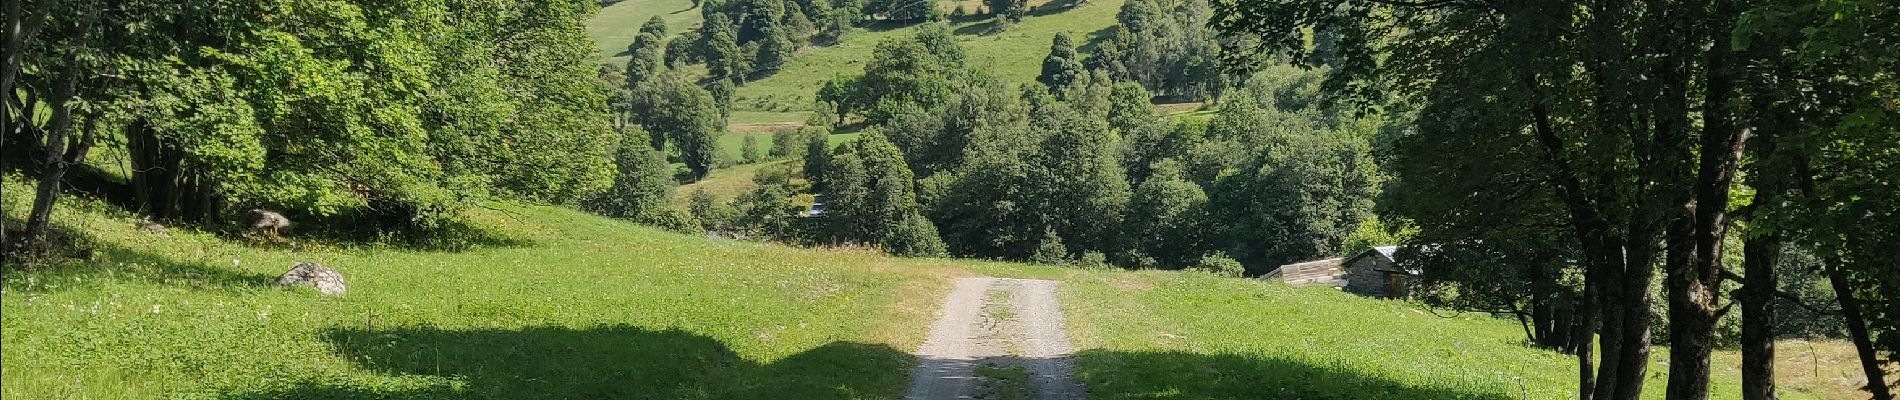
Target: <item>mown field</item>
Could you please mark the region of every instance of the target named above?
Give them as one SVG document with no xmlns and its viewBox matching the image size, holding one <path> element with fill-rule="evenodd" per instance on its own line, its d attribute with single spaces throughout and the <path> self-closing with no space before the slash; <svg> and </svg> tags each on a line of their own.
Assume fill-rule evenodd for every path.
<svg viewBox="0 0 1900 400">
<path fill-rule="evenodd" d="M 93 243 L 95 250 L 52 266 L 7 266 L 0 306 L 1 397 L 11 399 L 126 398 L 442 398 L 530 399 L 585 398 L 703 399 L 734 398 L 879 399 L 901 397 L 911 350 L 919 344 L 949 277 L 972 274 L 951 261 L 893 259 L 862 251 L 805 250 L 673 234 L 555 207 L 502 205 L 468 213 L 475 245 L 449 249 L 347 242 L 252 246 L 176 227 L 167 236 L 134 228 L 133 217 L 103 204 L 70 197 L 55 219 L 63 230 Z M 267 285 L 297 261 L 319 262 L 339 270 L 350 284 L 347 296 L 322 299 L 311 289 Z M 25 212 L 25 189 L 16 175 L 7 179 L 5 210 L 14 222 Z"/>
<path fill-rule="evenodd" d="M 1029 2 L 1032 10 L 1023 21 L 1000 31 L 992 19 L 975 17 L 947 22 L 961 46 L 969 52 L 969 63 L 1009 81 L 1024 83 L 1033 82 L 1056 32 L 1069 32 L 1085 52 L 1092 51 L 1093 43 L 1113 25 L 1122 0 L 1097 0 L 1072 8 L 1065 2 L 1049 3 L 1037 0 Z M 818 88 L 824 81 L 837 76 L 859 74 L 878 42 L 884 39 L 913 35 L 922 25 L 872 24 L 849 33 L 838 43 L 803 48 L 791 63 L 775 74 L 739 87 L 733 102 L 735 123 L 802 122 Z M 604 62 L 623 66 L 626 57 L 621 55 L 640 25 L 656 14 L 668 21 L 670 32 L 678 32 L 700 21 L 699 10 L 676 12 L 692 5 L 686 0 L 625 0 L 605 7 L 588 26 L 589 34 L 601 49 Z M 956 3 L 938 0 L 939 6 L 949 10 Z"/>
<path fill-rule="evenodd" d="M 1326 287 L 1290 287 L 1282 284 L 1179 273 L 1139 272 L 1080 276 L 1066 281 L 1063 299 L 1078 353 L 1078 378 L 1100 399 L 1575 399 L 1576 358 L 1524 346 L 1522 329 L 1516 323 L 1476 314 L 1433 313 L 1413 303 L 1376 300 L 1347 295 Z M 1855 391 L 1856 365 L 1850 347 L 1838 342 L 1814 343 L 1791 341 L 1780 347 L 1777 370 L 1784 399 L 1866 398 Z M 1739 399 L 1738 354 L 1723 350 L 1716 355 L 1712 391 L 1718 399 Z M 1667 348 L 1656 347 L 1644 398 L 1663 399 L 1667 368 Z"/>
<path fill-rule="evenodd" d="M 1566 399 L 1576 369 L 1571 358 L 1522 346 L 1516 324 L 1482 316 L 1437 317 L 1411 304 L 1364 299 L 1321 288 L 1301 288 L 1187 272 L 1118 272 L 963 260 L 890 258 L 862 250 L 804 249 L 674 234 L 549 206 L 492 205 L 465 213 L 466 224 L 448 244 L 303 239 L 284 244 L 254 245 L 180 227 L 159 233 L 134 228 L 135 217 L 100 202 L 72 196 L 56 217 L 61 231 L 92 248 L 53 265 L 7 265 L 0 299 L 0 397 L 11 399 L 126 398 L 278 399 L 448 398 L 503 399 L 612 398 L 689 399 L 894 399 L 902 396 L 911 359 L 953 278 L 974 275 L 1058 279 L 1078 357 L 1078 374 L 1096 399 Z M 1852 356 L 1835 342 L 1784 346 L 1784 386 L 1788 399 L 1852 398 Z M 343 272 L 350 286 L 346 296 L 325 299 L 309 288 L 281 288 L 268 283 L 298 260 L 323 263 Z M 3 208 L 12 222 L 25 213 L 25 186 L 17 174 L 8 177 Z M 1734 368 L 1718 367 L 1716 390 L 1726 398 L 1737 390 Z M 1649 393 L 1661 398 L 1660 365 Z M 1734 366 L 1734 353 L 1722 353 L 1717 363 Z"/>
</svg>

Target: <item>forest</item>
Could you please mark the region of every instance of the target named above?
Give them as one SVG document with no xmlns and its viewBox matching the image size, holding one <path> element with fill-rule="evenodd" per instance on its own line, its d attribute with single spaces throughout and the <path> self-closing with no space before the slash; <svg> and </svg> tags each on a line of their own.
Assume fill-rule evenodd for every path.
<svg viewBox="0 0 1900 400">
<path fill-rule="evenodd" d="M 999 31 L 1030 13 L 1028 2 L 993 0 L 974 10 L 895 0 L 695 0 L 702 24 L 671 27 L 658 15 L 639 27 L 624 65 L 602 64 L 581 25 L 601 6 L 594 1 L 292 0 L 214 2 L 19 0 L 6 4 L 5 66 L 0 71 L 0 164 L 34 187 L 28 218 L 0 227 L 7 262 L 55 256 L 77 245 L 52 229 L 62 196 L 94 196 L 152 220 L 234 233 L 243 210 L 270 209 L 335 236 L 427 241 L 454 234 L 459 211 L 501 201 L 559 205 L 684 233 L 813 247 L 868 247 L 897 256 L 974 258 L 1082 268 L 1192 270 L 1237 277 L 1262 275 L 1282 265 L 1400 245 L 1418 303 L 1520 321 L 1529 345 L 1576 357 L 1578 395 L 1585 399 L 1635 399 L 1659 389 L 1670 399 L 1710 399 L 1711 352 L 1739 347 L 1743 399 L 1776 399 L 1776 338 L 1820 337 L 1852 340 L 1872 398 L 1893 399 L 1885 377 L 1900 341 L 1900 140 L 1900 8 L 1879 0 L 1518 1 L 1446 0 L 1126 0 L 1102 32 L 1053 35 L 1035 81 L 1007 80 L 971 58 L 945 19 L 993 18 Z M 914 34 L 880 40 L 862 66 L 822 81 L 804 124 L 745 142 L 742 161 L 776 160 L 730 201 L 697 192 L 681 205 L 673 193 L 727 165 L 717 139 L 730 125 L 736 88 L 775 73 L 808 49 L 831 45 L 861 29 L 921 25 Z M 1667 387 L 1645 388 L 1651 368 L 1668 368 Z M 1164 103 L 1197 103 L 1192 113 L 1164 113 Z M 104 152 L 124 164 L 87 162 Z M 1079 0 L 1041 7 L 1090 7 Z"/>
</svg>

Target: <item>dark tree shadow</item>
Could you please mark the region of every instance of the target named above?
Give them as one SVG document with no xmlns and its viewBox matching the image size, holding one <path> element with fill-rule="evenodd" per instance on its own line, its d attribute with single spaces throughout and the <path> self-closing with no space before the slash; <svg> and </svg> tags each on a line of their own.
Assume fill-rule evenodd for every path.
<svg viewBox="0 0 1900 400">
<path fill-rule="evenodd" d="M 28 269 L 37 278 L 63 282 L 64 287 L 75 285 L 95 285 L 108 281 L 154 283 L 205 290 L 264 287 L 274 282 L 278 276 L 246 272 L 205 262 L 181 260 L 98 240 L 91 235 L 64 224 L 54 223 L 47 233 L 53 248 L 48 252 L 36 255 L 31 259 L 11 259 L 0 271 L 8 291 L 38 292 L 49 289 L 17 278 Z M 171 240 L 160 234 L 148 233 L 155 240 Z M 20 220 L 8 219 L 7 226 L 19 226 Z M 110 279 L 92 279 L 93 276 L 110 276 Z M 86 277 L 82 279 L 56 279 Z"/>
<path fill-rule="evenodd" d="M 990 18 L 985 21 L 978 23 L 966 24 L 958 27 L 951 32 L 955 35 L 964 36 L 986 36 L 997 32 L 998 21 L 994 18 Z"/>
<path fill-rule="evenodd" d="M 1051 1 L 1032 8 L 1025 13 L 1030 17 L 1038 17 L 1056 14 L 1078 8 L 1077 3 L 1073 0 L 1066 1 Z"/>
<path fill-rule="evenodd" d="M 1507 400 L 1513 397 L 1502 393 L 1477 393 L 1445 388 L 1415 386 L 1336 366 L 1316 365 L 1303 361 L 1226 354 L 1214 355 L 1177 352 L 1116 352 L 1092 350 L 1079 353 L 1075 358 L 1079 371 L 1094 371 L 1078 374 L 1078 380 L 1101 392 L 1114 394 L 1090 396 L 1094 399 L 1153 399 L 1158 398 L 1205 399 L 1392 400 L 1430 400 L 1453 399 L 1478 400 Z"/>
<path fill-rule="evenodd" d="M 1114 27 L 1110 26 L 1091 32 L 1085 42 L 1078 47 L 1078 52 L 1086 54 L 1094 54 L 1100 47 L 1102 43 L 1110 39 L 1113 34 Z"/>
<path fill-rule="evenodd" d="M 367 369 L 389 375 L 425 375 L 456 378 L 461 385 L 409 390 L 353 387 L 321 383 L 279 391 L 230 394 L 231 399 L 809 399 L 899 398 L 907 383 L 902 375 L 888 372 L 905 370 L 912 363 L 910 355 L 882 345 L 836 342 L 764 365 L 742 358 L 716 339 L 680 330 L 653 330 L 629 326 L 605 326 L 593 328 L 537 327 L 518 330 L 449 330 L 426 328 L 332 330 L 325 337 L 340 355 Z"/>
<path fill-rule="evenodd" d="M 378 245 L 407 250 L 443 252 L 462 252 L 480 248 L 516 248 L 532 246 L 533 241 L 508 235 L 481 227 L 459 218 L 449 218 L 427 226 L 417 226 L 406 213 L 379 213 L 372 210 L 354 210 L 334 215 L 326 216 L 287 213 L 293 224 L 286 236 L 292 240 L 344 246 Z M 222 233 L 228 240 L 246 240 L 234 225 Z M 278 245 L 270 241 L 258 241 L 259 245 Z"/>
<path fill-rule="evenodd" d="M 913 356 L 884 345 L 835 342 L 765 364 L 742 358 L 721 341 L 691 332 L 617 325 L 590 328 L 536 327 L 517 330 L 452 330 L 431 328 L 337 329 L 324 335 L 338 354 L 368 370 L 392 376 L 431 376 L 455 379 L 455 383 L 419 388 L 362 387 L 317 379 L 294 388 L 226 394 L 227 399 L 893 399 L 904 396 Z M 1117 352 L 1093 350 L 1068 358 L 1036 359 L 997 357 L 959 361 L 924 360 L 924 368 L 961 369 L 944 377 L 948 379 L 984 379 L 975 370 L 984 365 L 1003 366 L 1074 365 L 1092 399 L 1275 399 L 1506 400 L 1511 396 L 1400 383 L 1344 368 L 1283 359 L 1170 352 Z M 1049 381 L 1031 374 L 1032 386 Z"/>
</svg>

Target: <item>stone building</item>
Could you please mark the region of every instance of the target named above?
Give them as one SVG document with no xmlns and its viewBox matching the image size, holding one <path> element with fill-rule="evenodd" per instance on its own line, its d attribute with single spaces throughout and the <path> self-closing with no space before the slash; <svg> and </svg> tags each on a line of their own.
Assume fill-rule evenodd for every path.
<svg viewBox="0 0 1900 400">
<path fill-rule="evenodd" d="M 1407 283 L 1417 273 L 1401 268 L 1396 261 L 1397 246 L 1379 246 L 1347 258 L 1335 258 L 1284 265 L 1262 276 L 1262 279 L 1279 280 L 1294 285 L 1324 284 L 1334 286 L 1351 293 L 1378 298 L 1408 298 Z"/>
</svg>

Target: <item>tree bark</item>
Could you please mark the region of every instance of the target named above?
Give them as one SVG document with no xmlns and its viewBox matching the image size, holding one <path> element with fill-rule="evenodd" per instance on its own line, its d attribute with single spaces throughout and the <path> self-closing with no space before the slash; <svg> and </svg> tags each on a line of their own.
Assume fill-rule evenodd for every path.
<svg viewBox="0 0 1900 400">
<path fill-rule="evenodd" d="M 1782 245 L 1782 238 L 1776 233 L 1764 233 L 1748 239 L 1744 243 L 1744 282 L 1741 299 L 1742 309 L 1742 330 L 1741 334 L 1742 358 L 1742 391 L 1744 400 L 1777 400 L 1774 370 L 1775 348 L 1773 326 L 1775 317 L 1772 303 L 1778 284 L 1775 271 Z M 1760 204 L 1764 199 L 1758 197 L 1756 201 Z"/>
<path fill-rule="evenodd" d="M 1848 282 L 1838 257 L 1831 257 L 1828 261 L 1827 269 L 1830 282 L 1840 304 L 1841 312 L 1860 359 L 1861 366 L 1868 382 L 1865 388 L 1872 396 L 1873 400 L 1893 400 L 1894 398 L 1888 389 L 1878 354 L 1871 340 L 1866 323 L 1857 299 L 1853 294 L 1853 288 Z"/>
<path fill-rule="evenodd" d="M 50 215 L 62 191 L 64 175 L 69 167 L 66 157 L 69 131 L 73 120 L 72 103 L 76 96 L 82 70 L 77 55 L 88 37 L 95 14 L 88 14 L 78 25 L 74 37 L 78 43 L 69 48 L 64 59 L 65 67 L 58 79 L 52 100 L 53 112 L 41 148 L 44 162 L 29 218 L 19 240 L 35 251 L 45 248 L 45 233 L 50 223 Z M 84 149 L 74 149 L 82 154 Z"/>
<path fill-rule="evenodd" d="M 1693 253 L 1680 269 L 1671 271 L 1670 297 L 1671 333 L 1671 361 L 1667 397 L 1673 400 L 1703 400 L 1709 397 L 1710 358 L 1714 345 L 1714 329 L 1723 308 L 1718 305 L 1723 270 L 1722 249 L 1726 234 L 1729 193 L 1746 143 L 1746 129 L 1738 126 L 1733 103 L 1737 73 L 1733 61 L 1734 56 L 1729 38 L 1736 11 L 1732 0 L 1715 0 L 1709 20 L 1710 47 L 1705 54 L 1703 129 L 1699 146 L 1692 223 L 1692 236 L 1684 238 L 1693 243 Z"/>
<path fill-rule="evenodd" d="M 18 128 L 11 108 L 15 93 L 15 83 L 21 68 L 25 47 L 32 42 L 38 31 L 38 24 L 29 22 L 26 17 L 23 4 L 24 0 L 7 1 L 5 20 L 6 40 L 4 49 L 0 49 L 0 89 L 0 147 L 10 143 L 8 136 L 13 135 Z M 4 218 L 0 218 L 0 264 L 4 264 L 12 247 L 9 240 Z M 4 187 L 4 174 L 0 174 L 0 187 Z"/>
</svg>

